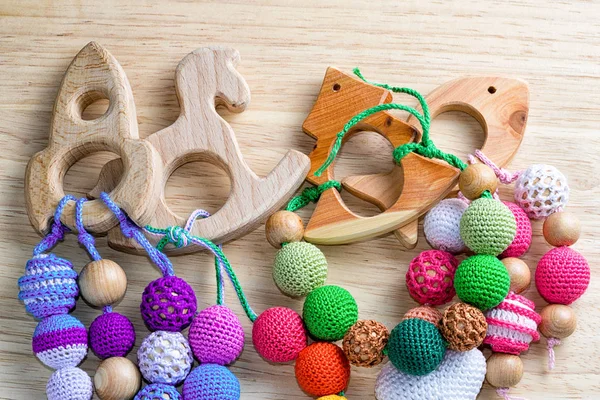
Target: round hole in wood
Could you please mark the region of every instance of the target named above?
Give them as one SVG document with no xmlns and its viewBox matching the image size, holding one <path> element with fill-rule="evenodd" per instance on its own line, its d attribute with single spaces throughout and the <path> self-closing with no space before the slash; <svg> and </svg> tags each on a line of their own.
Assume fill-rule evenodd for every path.
<svg viewBox="0 0 600 400">
<path fill-rule="evenodd" d="M 332 88 L 334 92 L 338 92 L 341 88 L 341 85 L 339 83 L 335 83 L 333 86 L 333 88 Z"/>
<path fill-rule="evenodd" d="M 497 87 L 491 86 L 489 88 L 488 86 L 488 91 L 491 95 L 492 94 L 496 93 L 497 89 L 495 88 Z"/>
<path fill-rule="evenodd" d="M 89 121 L 97 119 L 101 117 L 107 113 L 110 105 L 110 102 L 107 95 L 101 91 L 96 90 L 92 91 L 86 92 L 79 96 L 75 102 L 75 115 L 83 120 Z"/>
</svg>

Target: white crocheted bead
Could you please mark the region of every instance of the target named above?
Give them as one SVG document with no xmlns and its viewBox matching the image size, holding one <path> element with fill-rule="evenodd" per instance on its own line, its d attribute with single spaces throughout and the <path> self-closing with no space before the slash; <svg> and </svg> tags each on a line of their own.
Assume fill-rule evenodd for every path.
<svg viewBox="0 0 600 400">
<path fill-rule="evenodd" d="M 455 254 L 465 251 L 465 245 L 460 235 L 460 221 L 462 216 L 468 205 L 461 199 L 446 199 L 441 201 L 426 214 L 424 221 L 424 233 L 428 242 L 433 248 L 449 252 Z"/>
<path fill-rule="evenodd" d="M 139 369 L 145 379 L 152 383 L 160 383 L 176 385 L 183 381 L 190 371 L 193 362 L 192 353 L 187 340 L 182 334 L 178 332 L 156 331 L 147 337 L 143 342 L 137 353 Z"/>
<path fill-rule="evenodd" d="M 74 367 L 81 363 L 88 353 L 88 348 L 87 344 L 78 344 L 76 345 L 68 345 L 65 347 L 62 346 L 37 353 L 36 356 L 46 365 L 52 368 L 57 369 L 69 367 Z"/>
<path fill-rule="evenodd" d="M 375 392 L 377 400 L 472 400 L 476 399 L 485 377 L 486 369 L 486 361 L 480 350 L 474 349 L 466 352 L 460 352 L 448 350 L 441 364 L 436 370 L 429 374 L 421 376 L 409 375 L 397 370 L 392 363 L 387 363 L 382 369 L 377 379 L 375 387 Z"/>
<path fill-rule="evenodd" d="M 65 368 L 59 369 L 52 374 L 46 386 L 46 392 L 48 400 L 63 400 L 67 399 L 74 400 L 91 400 L 93 393 L 93 388 L 91 378 L 81 369 L 74 367 Z"/>
<path fill-rule="evenodd" d="M 532 219 L 541 219 L 546 217 L 558 210 L 560 208 L 565 207 L 569 199 L 569 189 L 567 181 L 564 175 L 557 169 L 551 165 L 539 164 L 534 164 L 522 173 L 515 183 L 514 194 L 514 200 L 528 215 Z"/>
</svg>

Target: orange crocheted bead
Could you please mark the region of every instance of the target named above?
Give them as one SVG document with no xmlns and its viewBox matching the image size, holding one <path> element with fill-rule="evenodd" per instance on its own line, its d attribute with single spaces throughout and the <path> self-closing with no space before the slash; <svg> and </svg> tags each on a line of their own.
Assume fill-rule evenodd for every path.
<svg viewBox="0 0 600 400">
<path fill-rule="evenodd" d="M 387 344 L 389 336 L 389 331 L 385 325 L 373 320 L 359 320 L 348 330 L 343 339 L 343 350 L 350 363 L 357 366 L 366 367 L 372 367 L 382 362 L 384 358 L 383 350 Z"/>
<path fill-rule="evenodd" d="M 409 310 L 404 316 L 402 320 L 418 318 L 416 319 L 422 319 L 431 323 L 432 323 L 438 327 L 443 316 L 441 312 L 435 308 L 430 306 L 420 306 Z"/>
<path fill-rule="evenodd" d="M 345 390 L 348 384 L 350 373 L 350 366 L 349 362 L 341 348 L 331 343 L 325 342 L 315 342 L 308 346 L 299 353 L 295 366 L 295 373 L 297 381 L 302 390 L 308 394 L 315 397 L 326 396 L 339 393 Z"/>
<path fill-rule="evenodd" d="M 459 351 L 468 351 L 481 345 L 486 335 L 487 325 L 485 315 L 477 308 L 464 303 L 456 303 L 446 310 L 441 321 L 440 330 L 442 334 L 448 343 L 448 349 Z"/>
</svg>

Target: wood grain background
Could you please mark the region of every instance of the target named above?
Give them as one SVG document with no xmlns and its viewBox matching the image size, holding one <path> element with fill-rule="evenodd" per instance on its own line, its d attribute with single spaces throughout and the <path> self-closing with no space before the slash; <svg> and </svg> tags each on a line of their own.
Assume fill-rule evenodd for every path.
<svg viewBox="0 0 600 400">
<path fill-rule="evenodd" d="M 239 70 L 252 89 L 253 99 L 247 111 L 239 115 L 223 114 L 235 129 L 245 159 L 258 174 L 266 175 L 290 147 L 308 153 L 315 142 L 301 132 L 301 124 L 316 97 L 326 67 L 333 64 L 348 71 L 359 65 L 367 78 L 412 87 L 426 93 L 447 80 L 466 75 L 503 75 L 522 78 L 530 82 L 531 106 L 526 137 L 511 167 L 521 169 L 534 162 L 550 162 L 567 174 L 572 190 L 569 208 L 581 217 L 584 235 L 574 247 L 588 258 L 592 267 L 592 282 L 586 295 L 575 303 L 580 328 L 557 349 L 557 369 L 547 373 L 544 339 L 523 356 L 526 374 L 513 394 L 531 399 L 600 399 L 600 321 L 598 268 L 600 220 L 597 210 L 600 183 L 599 138 L 600 108 L 600 2 L 594 1 L 361 1 L 357 0 L 251 1 L 73 1 L 1 0 L 0 5 L 0 217 L 2 267 L 0 271 L 0 399 L 42 399 L 50 371 L 32 356 L 30 340 L 36 324 L 17 300 L 17 281 L 38 237 L 29 224 L 24 208 L 23 179 L 27 160 L 46 145 L 52 106 L 61 77 L 72 58 L 91 39 L 107 47 L 122 65 L 133 87 L 142 137 L 171 124 L 179 114 L 173 81 L 175 65 L 190 51 L 207 44 L 221 44 L 238 48 L 243 58 Z M 421 237 L 418 248 L 404 253 L 392 236 L 360 244 L 322 248 L 330 263 L 329 283 L 343 285 L 357 297 L 361 317 L 378 319 L 393 328 L 404 312 L 415 305 L 408 297 L 403 278 L 409 260 L 428 246 Z M 284 297 L 271 280 L 271 264 L 275 251 L 264 239 L 264 229 L 224 246 L 257 312 L 279 304 L 301 310 L 302 301 Z M 169 202 L 183 216 L 199 206 L 215 212 L 228 196 L 227 175 L 215 167 L 195 162 L 177 170 L 167 186 Z M 231 369 L 241 381 L 244 399 L 306 399 L 294 380 L 293 365 L 275 366 L 262 361 L 253 348 L 248 334 L 246 350 Z M 345 147 L 336 168 L 338 179 L 348 174 L 386 171 L 391 165 L 391 147 L 375 134 L 356 135 Z M 99 251 L 124 267 L 129 277 L 128 295 L 116 309 L 133 319 L 140 343 L 147 333 L 137 309 L 144 285 L 159 275 L 145 258 L 114 252 L 99 238 Z M 484 141 L 482 130 L 473 119 L 455 112 L 437 117 L 431 134 L 442 148 L 463 156 Z M 201 308 L 216 302 L 211 258 L 204 254 L 174 258 L 176 271 L 196 288 Z M 99 154 L 75 165 L 66 176 L 66 191 L 80 196 L 93 187 L 100 165 L 113 156 Z M 378 369 L 353 369 L 348 399 L 371 399 Z M 89 260 L 72 235 L 55 251 L 73 261 L 78 270 Z M 543 242 L 540 224 L 534 224 L 534 244 L 525 259 L 532 268 L 549 246 Z M 74 314 L 88 326 L 99 312 L 80 301 Z M 352 209 L 366 216 L 377 212 L 374 208 L 344 195 Z M 92 375 L 99 361 L 91 353 L 82 367 Z M 540 308 L 544 304 L 533 287 L 526 293 Z M 480 399 L 496 399 L 492 389 L 485 384 Z M 234 311 L 242 313 L 230 289 L 226 297 Z M 306 221 L 313 207 L 299 213 Z M 247 333 L 251 323 L 242 318 Z"/>
</svg>

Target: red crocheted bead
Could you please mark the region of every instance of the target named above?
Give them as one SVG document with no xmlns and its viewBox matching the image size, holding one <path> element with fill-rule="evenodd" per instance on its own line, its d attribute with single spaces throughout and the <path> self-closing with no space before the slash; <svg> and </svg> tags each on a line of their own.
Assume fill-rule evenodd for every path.
<svg viewBox="0 0 600 400">
<path fill-rule="evenodd" d="M 519 257 L 526 253 L 530 246 L 532 241 L 532 231 L 531 222 L 525 211 L 515 203 L 511 202 L 502 202 L 508 207 L 515 217 L 516 225 L 516 232 L 515 237 L 510 245 L 500 254 L 499 258 L 515 257 Z"/>
<path fill-rule="evenodd" d="M 341 348 L 331 343 L 325 342 L 315 342 L 310 345 L 300 352 L 295 365 L 295 373 L 298 384 L 307 394 L 316 397 L 324 396 L 338 393 L 344 391 L 347 387 L 350 376 L 350 366 L 349 362 Z"/>
<path fill-rule="evenodd" d="M 538 291 L 543 298 L 550 303 L 569 305 L 580 297 L 586 290 L 589 284 L 590 278 L 590 268 L 586 259 L 580 254 L 574 250 L 568 247 L 561 247 L 552 249 L 545 254 L 538 263 L 535 275 L 535 281 Z"/>
<path fill-rule="evenodd" d="M 454 276 L 458 263 L 457 259 L 451 254 L 445 251 L 437 250 L 428 250 L 421 253 L 411 261 L 406 276 L 406 283 L 409 293 L 414 300 L 423 305 L 442 305 L 452 300 L 455 294 L 453 283 Z"/>
<path fill-rule="evenodd" d="M 196 313 L 197 307 L 197 302 L 195 294 L 190 285 L 182 279 L 175 276 L 166 276 L 150 282 L 143 292 L 140 310 L 144 321 L 151 331 L 156 331 L 160 330 L 174 332 L 178 332 L 189 326 Z"/>
<path fill-rule="evenodd" d="M 296 359 L 300 351 L 306 347 L 307 341 L 307 337 L 302 318 L 294 310 L 284 307 L 274 307 L 266 310 L 258 316 L 253 325 L 252 334 L 252 340 L 255 348 L 262 357 L 271 362 L 280 363 L 292 361 Z"/>
</svg>

